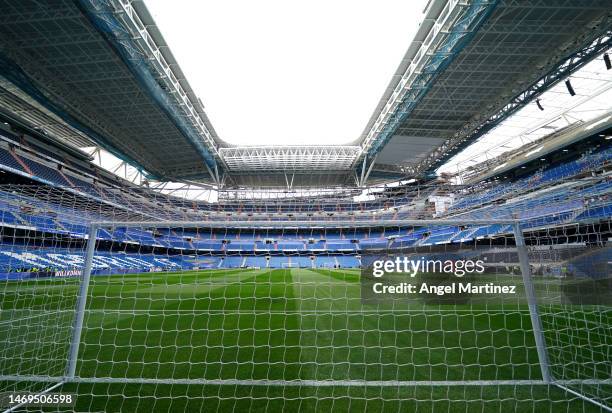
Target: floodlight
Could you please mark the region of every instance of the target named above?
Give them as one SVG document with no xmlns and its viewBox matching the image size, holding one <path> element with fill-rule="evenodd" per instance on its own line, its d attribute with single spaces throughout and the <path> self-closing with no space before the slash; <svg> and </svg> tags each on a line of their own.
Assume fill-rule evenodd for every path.
<svg viewBox="0 0 612 413">
<path fill-rule="evenodd" d="M 574 89 L 570 81 L 570 79 L 567 79 L 565 82 L 565 84 L 569 93 L 571 96 L 575 96 L 576 94 Z"/>
</svg>

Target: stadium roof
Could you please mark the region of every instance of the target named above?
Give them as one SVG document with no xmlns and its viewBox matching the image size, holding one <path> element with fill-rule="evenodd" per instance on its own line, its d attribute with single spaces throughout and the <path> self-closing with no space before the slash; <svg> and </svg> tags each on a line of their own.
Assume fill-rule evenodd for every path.
<svg viewBox="0 0 612 413">
<path fill-rule="evenodd" d="M 0 63 L 3 80 L 20 89 L 19 98 L 32 100 L 39 110 L 63 121 L 82 137 L 73 141 L 66 135 L 59 136 L 79 147 L 84 145 L 83 137 L 127 160 L 160 178 L 175 178 L 194 176 L 209 179 L 223 168 L 217 153 L 218 139 L 199 102 L 142 2 L 71 0 L 45 2 L 4 0 L 0 2 Z"/>
<path fill-rule="evenodd" d="M 565 0 L 543 1 L 503 1 L 473 1 L 466 3 L 449 1 L 440 12 L 430 32 L 415 39 L 363 134 L 364 156 L 376 157 L 376 163 L 399 165 L 412 174 L 432 173 L 455 154 L 558 81 L 564 79 L 610 46 L 612 29 L 609 1 L 592 1 L 588 2 Z M 380 168 L 377 164 L 373 169 L 374 174 Z"/>
<path fill-rule="evenodd" d="M 51 2 L 0 0 L 0 97 L 3 110 L 74 147 L 101 147 L 159 180 L 195 181 L 236 186 L 283 186 L 358 185 L 385 180 L 431 174 L 453 156 L 562 79 L 563 80 L 610 47 L 612 27 L 609 0 L 580 1 L 576 0 L 529 1 L 497 0 L 430 0 L 419 30 L 361 137 L 352 145 L 337 147 L 231 147 L 220 139 L 142 1 L 106 0 L 59 0 Z"/>
<path fill-rule="evenodd" d="M 461 152 L 437 171 L 463 175 L 474 167 L 480 168 L 495 161 L 494 170 L 502 170 L 506 155 L 520 148 L 541 158 L 550 140 L 570 129 L 575 130 L 584 124 L 586 136 L 608 128 L 612 123 L 612 70 L 607 69 L 601 57 L 590 62 L 570 76 L 570 83 L 576 94 L 571 96 L 564 82 L 558 83 L 538 97 L 538 102 L 523 107 L 513 115 L 504 120 L 494 129 L 485 134 L 477 140 L 477 144 L 472 145 Z M 598 123 L 591 127 L 592 122 Z"/>
</svg>

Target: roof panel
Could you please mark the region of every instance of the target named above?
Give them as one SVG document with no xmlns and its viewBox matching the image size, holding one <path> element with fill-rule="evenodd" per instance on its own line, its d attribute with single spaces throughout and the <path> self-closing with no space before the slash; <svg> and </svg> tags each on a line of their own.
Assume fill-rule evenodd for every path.
<svg viewBox="0 0 612 413">
<path fill-rule="evenodd" d="M 609 1 L 599 0 L 588 2 L 574 0 L 524 1 L 501 0 L 491 15 L 478 30 L 473 38 L 442 73 L 438 75 L 429 90 L 395 131 L 395 135 L 402 135 L 404 141 L 410 141 L 410 136 L 437 138 L 440 145 L 460 133 L 467 133 L 467 125 L 473 124 L 472 129 L 500 109 L 512 98 L 549 71 L 553 66 L 576 50 L 588 44 L 605 29 L 612 30 L 609 14 Z M 397 149 L 394 145 L 386 145 L 378 159 L 382 163 L 387 156 L 392 156 Z"/>
<path fill-rule="evenodd" d="M 9 56 L 45 93 L 47 98 L 94 131 L 106 141 L 96 143 L 113 149 L 117 152 L 133 160 L 152 173 L 171 178 L 180 177 L 182 168 L 191 170 L 199 168 L 203 174 L 208 174 L 201 155 L 183 134 L 169 114 L 163 109 L 102 35 L 80 11 L 74 1 L 28 2 L 9 0 L 0 0 L 0 10 L 13 10 L 13 19 L 4 18 L 0 30 L 0 44 L 8 52 Z"/>
</svg>

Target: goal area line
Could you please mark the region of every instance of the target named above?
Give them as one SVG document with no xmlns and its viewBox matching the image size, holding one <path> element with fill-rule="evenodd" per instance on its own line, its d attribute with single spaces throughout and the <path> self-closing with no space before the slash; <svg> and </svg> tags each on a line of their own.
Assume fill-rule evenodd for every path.
<svg viewBox="0 0 612 413">
<path fill-rule="evenodd" d="M 560 380 L 551 382 L 546 382 L 542 380 L 437 380 L 433 381 L 391 380 L 276 380 L 216 379 L 175 379 L 137 378 L 87 377 L 78 377 L 70 378 L 55 376 L 0 375 L 0 381 L 60 382 L 67 383 L 105 383 L 189 385 L 215 385 L 292 387 L 409 387 L 416 386 L 439 387 L 462 386 L 520 386 L 549 385 L 553 384 L 566 386 L 571 385 L 612 385 L 612 379 L 603 379 L 599 380 L 589 379 Z"/>
</svg>

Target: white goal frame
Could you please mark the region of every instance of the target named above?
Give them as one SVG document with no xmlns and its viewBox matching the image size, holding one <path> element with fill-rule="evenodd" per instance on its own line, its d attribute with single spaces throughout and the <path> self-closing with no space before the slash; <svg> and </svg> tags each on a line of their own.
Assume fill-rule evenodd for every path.
<svg viewBox="0 0 612 413">
<path fill-rule="evenodd" d="M 268 380 L 216 379 L 181 379 L 80 377 L 76 375 L 76 371 L 93 261 L 98 232 L 101 228 L 112 227 L 210 228 L 225 228 L 229 226 L 237 228 L 252 228 L 260 223 L 249 221 L 220 222 L 172 221 L 105 221 L 90 223 L 84 266 L 81 276 L 68 359 L 64 377 L 30 376 L 0 376 L 0 380 L 25 381 L 55 383 L 39 394 L 48 392 L 65 383 L 116 383 L 212 385 L 284 386 L 365 386 L 386 387 L 409 386 L 475 386 L 498 385 L 553 385 L 603 409 L 612 412 L 612 408 L 590 397 L 568 387 L 573 384 L 601 384 L 603 380 L 557 380 L 551 373 L 548 352 L 530 268 L 528 253 L 520 221 L 492 219 L 488 220 L 464 220 L 444 219 L 442 220 L 383 220 L 375 222 L 377 226 L 419 227 L 428 226 L 437 226 L 490 225 L 494 224 L 511 225 L 519 258 L 521 274 L 526 296 L 542 378 L 538 380 L 442 380 L 438 381 L 424 380 L 386 380 L 382 381 L 362 380 Z M 265 222 L 260 224 L 263 229 L 267 227 L 281 228 L 285 227 L 350 228 L 371 226 L 371 222 L 339 221 L 280 221 L 271 223 Z M 8 411 L 16 410 L 20 405 L 11 407 Z M 298 268 L 292 264 L 285 268 Z M 612 384 L 606 380 L 604 384 Z"/>
</svg>

